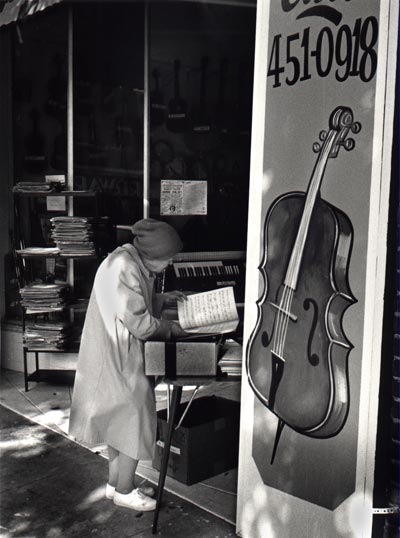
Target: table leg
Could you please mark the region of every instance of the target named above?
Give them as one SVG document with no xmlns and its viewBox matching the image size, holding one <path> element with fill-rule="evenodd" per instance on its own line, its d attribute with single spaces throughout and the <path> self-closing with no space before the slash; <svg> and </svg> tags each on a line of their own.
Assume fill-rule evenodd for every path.
<svg viewBox="0 0 400 538">
<path fill-rule="evenodd" d="M 167 434 L 165 439 L 161 464 L 157 496 L 156 505 L 153 521 L 152 533 L 156 535 L 157 529 L 158 517 L 162 499 L 163 492 L 167 470 L 172 437 L 176 420 L 177 411 L 180 403 L 182 391 L 182 386 L 178 386 L 174 385 L 173 387 L 171 404 L 167 426 Z"/>
<path fill-rule="evenodd" d="M 28 377 L 27 358 L 27 352 L 25 346 L 23 349 L 23 353 L 24 371 L 24 376 L 25 392 L 28 392 Z"/>
</svg>

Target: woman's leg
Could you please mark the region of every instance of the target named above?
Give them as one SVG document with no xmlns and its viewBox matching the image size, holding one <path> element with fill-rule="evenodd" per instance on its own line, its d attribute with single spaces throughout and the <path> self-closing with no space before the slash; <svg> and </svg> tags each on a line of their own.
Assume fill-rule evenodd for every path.
<svg viewBox="0 0 400 538">
<path fill-rule="evenodd" d="M 116 491 L 123 494 L 127 494 L 131 492 L 135 487 L 135 474 L 138 463 L 138 460 L 132 458 L 120 452 L 118 456 L 118 478 L 116 486 Z"/>
<path fill-rule="evenodd" d="M 111 486 L 116 487 L 118 482 L 119 470 L 118 466 L 119 460 L 119 455 L 120 455 L 119 451 L 108 445 L 107 447 L 108 451 L 109 471 L 109 475 L 108 482 Z"/>
</svg>

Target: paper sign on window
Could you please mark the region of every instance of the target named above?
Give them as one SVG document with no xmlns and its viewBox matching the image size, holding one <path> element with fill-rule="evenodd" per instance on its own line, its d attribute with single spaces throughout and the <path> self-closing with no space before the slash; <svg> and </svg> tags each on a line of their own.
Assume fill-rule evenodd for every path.
<svg viewBox="0 0 400 538">
<path fill-rule="evenodd" d="M 171 180 L 161 180 L 160 205 L 160 215 L 207 215 L 207 181 Z"/>
</svg>

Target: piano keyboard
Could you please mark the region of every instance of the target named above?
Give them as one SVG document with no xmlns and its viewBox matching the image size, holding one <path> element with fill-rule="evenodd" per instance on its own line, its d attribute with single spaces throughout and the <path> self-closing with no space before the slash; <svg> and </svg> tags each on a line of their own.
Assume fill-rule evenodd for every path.
<svg viewBox="0 0 400 538">
<path fill-rule="evenodd" d="M 229 286 L 233 286 L 237 303 L 241 305 L 244 301 L 245 265 L 245 251 L 226 251 L 200 252 L 186 252 L 177 254 L 173 259 L 170 265 L 164 273 L 160 288 L 161 291 L 169 291 L 175 289 L 188 292 L 195 292 L 208 291 L 220 287 Z"/>
<path fill-rule="evenodd" d="M 239 264 L 234 264 L 224 265 L 222 261 L 210 261 L 206 262 L 179 262 L 173 263 L 174 272 L 177 278 L 207 277 L 218 276 L 230 276 L 239 275 L 240 273 Z"/>
<path fill-rule="evenodd" d="M 173 263 L 178 262 L 205 261 L 222 260 L 239 260 L 244 261 L 246 255 L 245 251 L 198 251 L 194 252 L 182 252 L 175 255 L 173 259 Z"/>
</svg>

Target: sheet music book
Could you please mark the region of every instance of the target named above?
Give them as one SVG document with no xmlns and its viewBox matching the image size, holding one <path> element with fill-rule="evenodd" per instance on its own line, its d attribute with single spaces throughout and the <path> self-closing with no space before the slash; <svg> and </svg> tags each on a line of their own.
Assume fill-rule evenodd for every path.
<svg viewBox="0 0 400 538">
<path fill-rule="evenodd" d="M 187 300 L 183 301 L 178 301 L 178 311 L 179 323 L 184 330 L 189 333 L 196 333 L 209 334 L 233 332 L 239 323 L 239 319 L 236 307 L 234 294 L 232 285 L 230 286 L 188 296 Z"/>
</svg>

